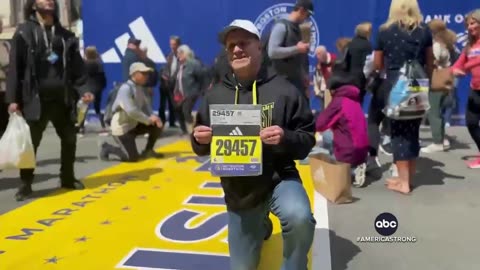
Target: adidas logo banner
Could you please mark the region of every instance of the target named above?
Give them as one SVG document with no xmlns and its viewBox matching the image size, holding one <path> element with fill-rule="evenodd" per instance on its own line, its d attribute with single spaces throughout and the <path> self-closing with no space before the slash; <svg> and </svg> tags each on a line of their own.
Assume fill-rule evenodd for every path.
<svg viewBox="0 0 480 270">
<path fill-rule="evenodd" d="M 151 31 L 147 25 L 143 17 L 139 17 L 128 24 L 130 30 L 133 35 L 128 32 L 126 32 L 117 37 L 114 42 L 116 46 L 109 49 L 101 55 L 102 61 L 105 63 L 121 63 L 121 59 L 125 54 L 125 50 L 127 49 L 128 41 L 132 36 L 142 41 L 141 46 L 148 48 L 147 54 L 150 59 L 157 64 L 161 64 L 166 63 L 166 59 L 164 54 Z"/>
</svg>

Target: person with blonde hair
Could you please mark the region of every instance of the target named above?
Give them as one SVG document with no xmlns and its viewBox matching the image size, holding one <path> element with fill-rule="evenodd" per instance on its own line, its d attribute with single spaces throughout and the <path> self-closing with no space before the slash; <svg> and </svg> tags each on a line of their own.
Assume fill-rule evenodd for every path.
<svg viewBox="0 0 480 270">
<path fill-rule="evenodd" d="M 468 130 L 478 149 L 480 152 L 480 128 L 479 124 L 480 120 L 480 9 L 476 9 L 467 14 L 465 21 L 466 27 L 468 31 L 468 39 L 466 47 L 457 61 L 453 66 L 452 69 L 453 74 L 457 76 L 464 76 L 468 73 L 472 74 L 471 84 L 470 82 L 471 89 L 467 104 L 466 115 L 466 122 Z M 467 166 L 472 169 L 480 168 L 480 154 L 475 160 L 467 162 Z"/>
<path fill-rule="evenodd" d="M 423 24 L 423 16 L 420 10 L 417 0 L 392 0 L 391 2 L 388 19 L 385 23 L 381 25 L 381 30 L 385 30 L 394 25 L 399 25 L 404 28 L 409 28 L 410 30 L 419 26 Z"/>
<path fill-rule="evenodd" d="M 392 0 L 388 19 L 381 27 L 377 40 L 374 57 L 375 68 L 377 71 L 386 70 L 386 82 L 390 84 L 387 91 L 389 93 L 401 74 L 400 70 L 408 61 L 415 60 L 426 69 L 427 73 L 431 76 L 433 68 L 432 34 L 430 30 L 423 22 L 423 18 L 417 0 Z M 420 153 L 419 134 L 420 126 L 422 118 L 408 120 L 398 120 L 390 119 L 391 123 L 391 142 L 394 162 L 398 172 L 398 176 L 393 174 L 386 184 L 388 189 L 405 194 L 411 193 L 411 188 L 410 183 L 413 179 L 416 168 L 416 160 Z"/>
</svg>

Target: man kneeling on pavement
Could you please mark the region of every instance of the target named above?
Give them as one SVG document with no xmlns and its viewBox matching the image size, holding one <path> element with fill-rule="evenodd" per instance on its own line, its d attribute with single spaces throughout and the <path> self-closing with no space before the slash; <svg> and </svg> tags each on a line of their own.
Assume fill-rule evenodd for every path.
<svg viewBox="0 0 480 270">
<path fill-rule="evenodd" d="M 210 146 L 212 139 L 209 106 L 215 104 L 258 104 L 270 105 L 271 112 L 263 115 L 264 126 L 259 136 L 264 146 L 262 161 L 263 173 L 259 176 L 221 177 L 221 183 L 224 191 L 228 214 L 228 240 L 230 255 L 230 269 L 235 270 L 257 269 L 259 263 L 261 250 L 264 239 L 268 239 L 272 232 L 272 224 L 268 217 L 270 211 L 279 218 L 283 233 L 283 270 L 307 270 L 308 260 L 307 256 L 312 244 L 316 222 L 312 214 L 309 199 L 305 190 L 294 160 L 305 158 L 315 144 L 314 133 L 314 120 L 306 98 L 300 93 L 296 87 L 281 76 L 277 76 L 273 69 L 262 63 L 262 47 L 258 30 L 252 22 L 243 20 L 236 20 L 220 33 L 220 40 L 226 49 L 232 72 L 226 73 L 221 82 L 208 91 L 199 109 L 195 128 L 191 138 L 193 150 L 197 155 L 204 156 L 210 154 Z"/>
<path fill-rule="evenodd" d="M 147 83 L 148 77 L 153 70 L 142 63 L 136 62 L 131 65 L 129 71 L 130 79 L 122 85 L 121 84 L 112 107 L 113 116 L 111 122 L 111 130 L 114 139 L 120 147 L 111 145 L 105 142 L 101 145 L 100 154 L 100 159 L 108 161 L 110 154 L 119 157 L 121 161 L 130 162 L 135 162 L 141 159 L 152 158 L 162 158 L 164 155 L 154 152 L 154 146 L 156 141 L 159 137 L 163 128 L 163 124 L 159 117 L 153 114 L 152 108 L 146 97 L 142 87 Z M 139 155 L 136 144 L 136 137 L 144 134 L 148 134 L 148 140 L 144 151 Z"/>
</svg>

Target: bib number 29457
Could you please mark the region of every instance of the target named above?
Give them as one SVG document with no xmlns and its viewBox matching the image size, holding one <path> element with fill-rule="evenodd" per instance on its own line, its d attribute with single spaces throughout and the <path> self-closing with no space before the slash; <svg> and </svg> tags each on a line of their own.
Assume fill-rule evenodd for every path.
<svg viewBox="0 0 480 270">
<path fill-rule="evenodd" d="M 231 139 L 228 137 L 225 138 L 217 137 L 215 141 L 216 147 L 216 157 L 229 156 L 247 157 L 249 156 L 254 157 L 257 144 L 257 139 L 253 137 L 254 138 L 248 139 L 243 138 L 241 139 Z"/>
<path fill-rule="evenodd" d="M 213 136 L 211 146 L 211 174 L 215 176 L 231 177 L 240 176 L 254 176 L 262 174 L 262 144 L 259 135 L 261 128 L 261 106 L 255 105 L 210 105 L 210 116 Z"/>
</svg>

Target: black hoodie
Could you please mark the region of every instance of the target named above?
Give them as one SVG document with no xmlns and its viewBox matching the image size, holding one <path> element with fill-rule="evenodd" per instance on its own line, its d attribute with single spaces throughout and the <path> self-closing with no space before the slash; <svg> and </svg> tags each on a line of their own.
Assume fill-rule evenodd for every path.
<svg viewBox="0 0 480 270">
<path fill-rule="evenodd" d="M 84 66 L 84 62 L 80 54 L 78 40 L 73 33 L 63 27 L 56 16 L 54 21 L 55 29 L 55 34 L 52 43 L 52 49 L 56 52 L 59 57 L 58 62 L 50 67 L 45 64 L 45 47 L 43 31 L 36 17 L 33 15 L 27 20 L 18 26 L 12 40 L 10 55 L 9 75 L 7 81 L 6 103 L 18 103 L 26 120 L 31 120 L 35 121 L 40 118 L 41 106 L 40 96 L 46 92 L 40 93 L 47 88 L 52 88 L 59 91 L 55 91 L 46 95 L 58 95 L 63 99 L 59 103 L 64 103 L 70 110 L 71 121 L 75 121 L 76 117 L 76 108 L 75 103 L 83 94 L 89 91 L 91 87 L 87 83 L 87 78 Z"/>
<path fill-rule="evenodd" d="M 284 129 L 284 136 L 282 142 L 278 146 L 263 145 L 263 175 L 253 177 L 227 177 L 221 178 L 221 183 L 225 193 L 225 199 L 228 209 L 235 210 L 253 208 L 266 199 L 280 181 L 285 180 L 301 181 L 294 160 L 304 159 L 309 153 L 315 144 L 314 131 L 314 120 L 307 99 L 299 94 L 298 90 L 284 78 L 275 74 L 272 68 L 268 68 L 264 66 L 259 73 L 257 80 L 258 103 L 264 106 L 262 117 L 269 115 L 267 109 L 274 107 L 270 119 L 263 118 L 264 127 L 278 125 Z M 209 111 L 209 104 L 234 104 L 235 98 L 235 88 L 237 84 L 231 73 L 225 75 L 222 81 L 207 93 L 201 104 L 198 112 L 196 125 L 210 126 Z M 240 87 L 238 104 L 252 104 L 252 89 L 253 81 L 246 86 Z M 196 154 L 202 156 L 210 154 L 210 145 L 199 145 L 193 136 L 191 138 L 193 150 Z"/>
</svg>

